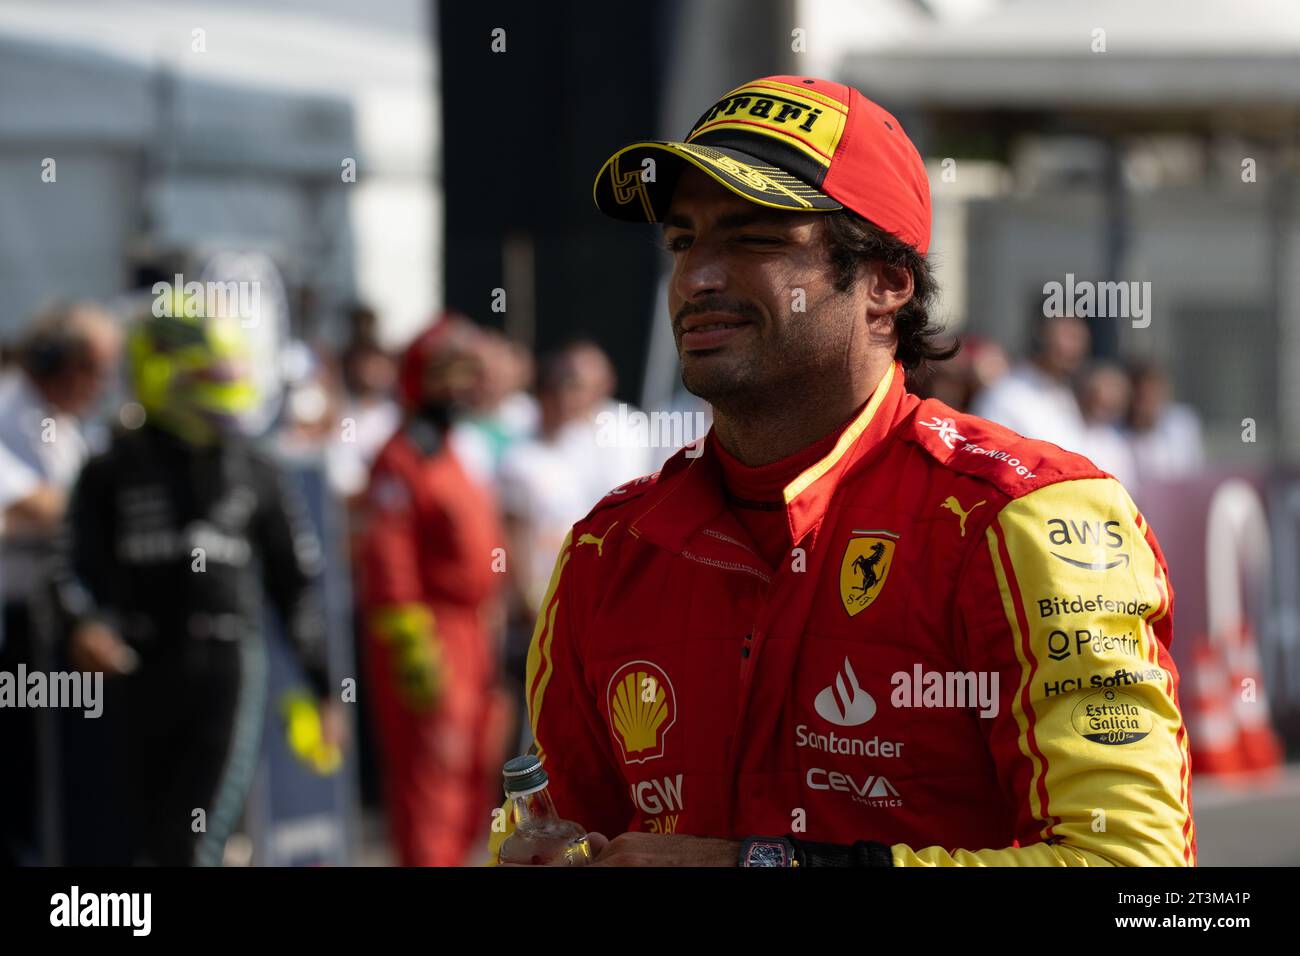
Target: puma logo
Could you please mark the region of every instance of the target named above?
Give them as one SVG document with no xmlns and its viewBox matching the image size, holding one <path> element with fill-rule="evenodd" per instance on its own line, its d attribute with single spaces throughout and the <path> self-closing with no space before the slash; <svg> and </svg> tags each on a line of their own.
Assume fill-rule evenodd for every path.
<svg viewBox="0 0 1300 956">
<path fill-rule="evenodd" d="M 940 507 L 950 511 L 959 517 L 961 537 L 964 537 L 966 532 L 966 520 L 970 513 L 980 506 L 986 504 L 986 500 L 981 500 L 973 505 L 968 509 L 963 509 L 955 496 L 948 496 Z"/>
<path fill-rule="evenodd" d="M 606 531 L 602 536 L 598 537 L 590 533 L 585 532 L 581 534 L 575 547 L 585 544 L 596 544 L 599 557 L 603 557 L 603 542 L 610 532 L 618 523 L 616 520 Z"/>
</svg>

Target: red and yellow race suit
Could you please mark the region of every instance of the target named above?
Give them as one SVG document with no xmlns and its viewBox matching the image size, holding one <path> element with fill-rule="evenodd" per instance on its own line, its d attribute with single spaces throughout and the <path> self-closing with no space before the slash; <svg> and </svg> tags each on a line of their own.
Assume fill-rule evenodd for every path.
<svg viewBox="0 0 1300 956">
<path fill-rule="evenodd" d="M 792 550 L 776 568 L 766 563 L 726 504 L 711 433 L 696 457 L 680 451 L 657 474 L 617 488 L 573 528 L 557 562 L 530 652 L 526 689 L 529 714 L 559 814 L 609 836 L 633 830 L 731 838 L 782 834 L 844 845 L 861 839 L 889 844 L 895 865 L 1185 865 L 1195 863 L 1188 746 L 1171 652 L 1173 596 L 1158 541 L 1121 485 L 1080 456 L 907 393 L 895 364 L 830 452 L 783 489 Z"/>
</svg>

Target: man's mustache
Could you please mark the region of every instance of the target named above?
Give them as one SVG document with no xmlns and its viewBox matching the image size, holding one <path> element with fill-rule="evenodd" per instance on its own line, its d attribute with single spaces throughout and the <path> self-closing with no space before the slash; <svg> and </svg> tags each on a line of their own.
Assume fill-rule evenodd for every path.
<svg viewBox="0 0 1300 956">
<path fill-rule="evenodd" d="M 754 323 L 761 323 L 762 315 L 758 308 L 751 303 L 742 300 L 720 299 L 687 302 L 674 316 L 674 328 L 680 331 L 682 322 L 688 317 L 698 314 L 709 313 L 731 314 Z"/>
</svg>

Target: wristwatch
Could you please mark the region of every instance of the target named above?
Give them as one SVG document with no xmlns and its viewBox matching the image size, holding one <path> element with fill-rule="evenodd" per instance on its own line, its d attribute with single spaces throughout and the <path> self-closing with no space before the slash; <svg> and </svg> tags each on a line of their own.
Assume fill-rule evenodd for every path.
<svg viewBox="0 0 1300 956">
<path fill-rule="evenodd" d="M 800 855 L 792 841 L 785 837 L 749 837 L 742 841 L 738 865 L 742 867 L 798 867 L 802 865 Z"/>
</svg>

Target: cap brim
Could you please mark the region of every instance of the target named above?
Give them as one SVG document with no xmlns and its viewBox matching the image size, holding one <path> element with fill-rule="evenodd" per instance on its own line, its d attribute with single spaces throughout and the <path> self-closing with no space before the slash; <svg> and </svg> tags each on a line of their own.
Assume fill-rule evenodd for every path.
<svg viewBox="0 0 1300 956">
<path fill-rule="evenodd" d="M 843 208 L 838 202 L 789 173 L 739 150 L 687 143 L 657 141 L 636 143 L 621 149 L 608 159 L 599 172 L 593 187 L 593 196 L 598 209 L 613 218 L 637 222 L 660 222 L 665 214 L 684 163 L 689 163 L 738 196 L 765 207 L 803 212 L 834 211 Z M 653 165 L 644 164 L 645 159 L 655 160 Z"/>
</svg>

